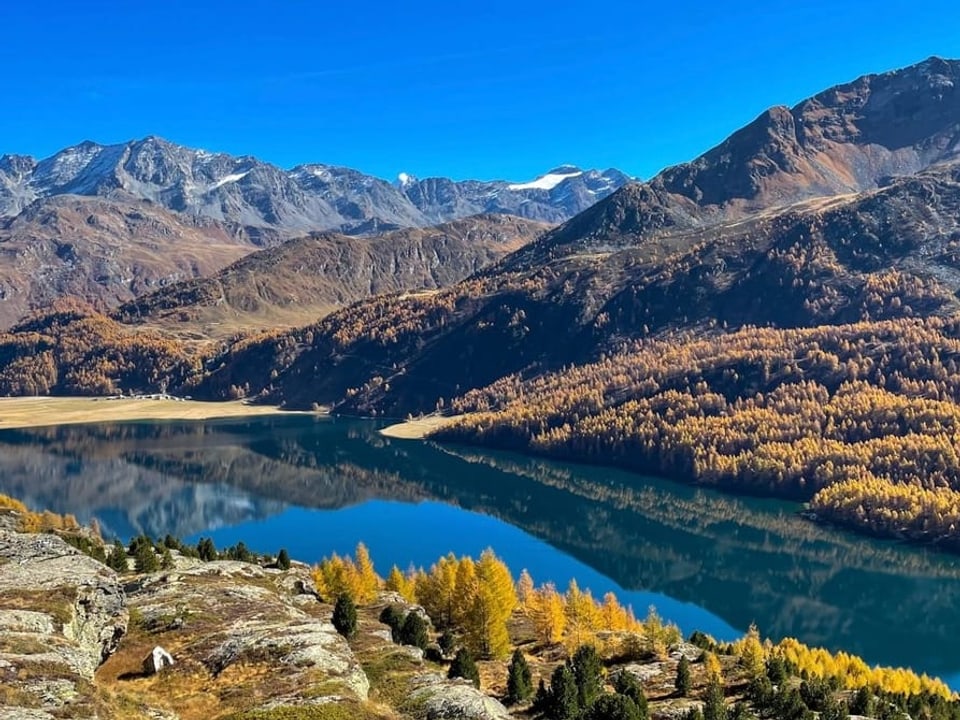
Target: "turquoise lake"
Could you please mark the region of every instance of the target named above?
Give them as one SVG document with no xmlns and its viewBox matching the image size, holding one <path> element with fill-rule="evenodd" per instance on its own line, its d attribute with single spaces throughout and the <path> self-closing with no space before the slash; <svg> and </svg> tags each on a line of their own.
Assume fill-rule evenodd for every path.
<svg viewBox="0 0 960 720">
<path fill-rule="evenodd" d="M 801 519 L 794 504 L 733 496 L 610 469 L 559 463 L 519 455 L 381 437 L 377 423 L 290 415 L 203 422 L 110 423 L 0 432 L 0 492 L 21 498 L 32 507 L 73 513 L 84 523 L 96 518 L 106 535 L 126 538 L 144 531 L 152 536 L 211 537 L 219 548 L 242 540 L 256 551 L 273 553 L 285 546 L 294 558 L 313 562 L 333 552 L 348 553 L 363 540 L 382 575 L 392 566 L 427 566 L 446 552 L 475 555 L 492 546 L 516 574 L 527 567 L 537 583 L 551 581 L 563 589 L 572 577 L 599 596 L 612 589 L 642 617 L 650 604 L 687 633 L 698 628 L 722 639 L 735 639 L 753 622 L 774 639 L 792 635 L 806 643 L 854 652 L 872 663 L 906 666 L 938 676 L 960 689 L 960 647 L 952 642 L 960 630 L 960 557 L 834 531 Z"/>
</svg>

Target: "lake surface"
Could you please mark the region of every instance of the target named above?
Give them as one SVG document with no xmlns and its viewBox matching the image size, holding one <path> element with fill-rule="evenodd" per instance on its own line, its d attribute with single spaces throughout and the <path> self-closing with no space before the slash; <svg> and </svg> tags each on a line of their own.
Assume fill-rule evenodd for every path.
<svg viewBox="0 0 960 720">
<path fill-rule="evenodd" d="M 754 621 L 770 637 L 794 636 L 809 644 L 855 652 L 872 663 L 907 666 L 936 675 L 960 689 L 960 589 L 960 558 L 829 530 L 800 519 L 793 504 L 726 495 L 614 470 L 546 461 L 512 454 L 380 437 L 374 422 L 304 417 L 270 417 L 208 422 L 116 423 L 0 432 L 0 492 L 18 497 L 34 508 L 74 513 L 83 523 L 96 517 L 106 535 L 173 534 L 195 541 L 210 536 L 220 548 L 242 540 L 256 551 L 273 553 L 285 546 L 295 558 L 313 562 L 333 552 L 350 553 L 360 540 L 366 543 L 382 575 L 392 566 L 427 566 L 447 552 L 475 555 L 492 546 L 516 574 L 526 567 L 537 582 L 553 581 L 561 590 L 574 577 L 598 596 L 612 589 L 642 617 L 651 604 L 686 633 L 700 628 L 722 639 L 734 639 Z"/>
</svg>

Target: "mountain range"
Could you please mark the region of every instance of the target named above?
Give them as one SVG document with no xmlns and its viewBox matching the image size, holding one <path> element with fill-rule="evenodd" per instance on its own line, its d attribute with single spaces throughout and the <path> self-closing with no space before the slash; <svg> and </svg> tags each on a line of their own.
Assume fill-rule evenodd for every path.
<svg viewBox="0 0 960 720">
<path fill-rule="evenodd" d="M 302 341 L 266 374 L 254 372 L 241 353 L 230 353 L 208 381 L 211 393 L 230 386 L 249 386 L 252 393 L 297 405 L 343 403 L 343 410 L 397 414 L 434 409 L 436 402 L 515 373 L 533 375 L 572 363 L 589 361 L 629 340 L 700 327 L 766 325 L 793 327 L 956 312 L 960 280 L 960 175 L 960 62 L 933 58 L 913 67 L 863 78 L 828 90 L 791 108 L 773 108 L 694 161 L 667 169 L 648 182 L 629 184 L 560 226 L 461 283 L 429 296 L 376 298 L 333 314 L 305 330 L 290 336 Z M 261 364 L 276 340 L 243 349 Z"/>
<path fill-rule="evenodd" d="M 960 62 L 931 58 L 915 66 L 862 78 L 831 88 L 791 108 L 775 106 L 693 161 L 666 169 L 646 183 L 629 183 L 549 232 L 512 221 L 479 220 L 486 228 L 471 234 L 467 226 L 357 240 L 340 235 L 317 235 L 256 253 L 207 280 L 184 281 L 122 306 L 115 319 L 134 327 L 159 323 L 165 332 L 203 336 L 206 326 L 246 314 L 242 325 L 270 328 L 264 339 L 248 338 L 205 360 L 202 373 L 191 378 L 189 391 L 211 398 L 242 393 L 299 407 L 328 403 L 353 412 L 402 414 L 434 409 L 440 402 L 516 373 L 529 377 L 615 352 L 626 343 L 668 334 L 754 326 L 799 327 L 954 314 L 960 289 Z M 220 184 L 246 169 L 216 156 L 203 156 L 201 165 L 225 163 L 203 181 L 236 199 L 259 172 Z M 561 169 L 512 192 L 550 193 L 589 179 L 571 167 Z M 359 301 L 297 330 L 282 330 L 276 314 L 303 305 L 316 314 Z M 129 168 L 130 145 L 110 150 L 89 148 L 85 167 Z M 164 160 L 151 166 L 152 187 L 182 187 L 186 161 L 171 166 Z M 438 183 L 405 177 L 376 187 L 408 198 Z M 70 170 L 62 186 L 90 190 L 86 172 Z M 19 325 L 19 332 L 45 328 L 41 317 Z M 474 242 L 496 248 L 471 255 L 464 249 Z M 236 225 L 239 240 L 254 244 L 258 239 Z M 39 165 L 27 163 L 37 178 L 52 175 Z M 301 168 L 279 175 L 289 180 L 306 172 Z M 128 184 L 126 170 L 107 174 Z M 47 370 L 40 387 L 55 387 Z M 364 294 L 400 291 L 366 300 Z"/>
<path fill-rule="evenodd" d="M 475 273 L 545 233 L 551 226 L 513 216 L 488 214 L 473 216 L 432 227 L 400 229 L 364 237 L 328 232 L 295 238 L 270 248 L 255 252 L 208 276 L 171 284 L 124 303 L 113 314 L 127 323 L 149 324 L 182 336 L 222 339 L 242 330 L 306 324 L 327 313 L 378 294 L 409 291 L 428 292 L 444 288 Z"/>
<path fill-rule="evenodd" d="M 249 156 L 240 157 L 187 148 L 154 136 L 121 144 L 103 145 L 87 141 L 41 160 L 15 155 L 0 156 L 0 217 L 14 217 L 37 201 L 56 196 L 73 195 L 148 201 L 172 211 L 248 228 L 266 229 L 290 236 L 321 230 L 334 230 L 350 234 L 367 234 L 382 229 L 427 226 L 482 213 L 504 213 L 553 224 L 566 220 L 631 180 L 619 170 L 587 171 L 571 166 L 558 167 L 529 183 L 431 178 L 419 180 L 405 174 L 395 184 L 351 169 L 320 164 L 305 164 L 286 170 Z"/>
<path fill-rule="evenodd" d="M 307 163 L 287 171 L 249 156 L 239 157 L 183 147 L 153 136 L 140 140 L 109 146 L 86 141 L 41 160 L 9 154 L 0 158 L 0 327 L 8 327 L 26 313 L 64 296 L 74 296 L 106 308 L 131 300 L 142 293 L 180 281 L 210 275 L 247 253 L 321 231 L 353 235 L 373 235 L 403 228 L 425 227 L 478 214 L 508 214 L 550 224 L 561 223 L 631 180 L 618 170 L 594 171 L 563 165 L 527 184 L 502 181 L 456 181 L 444 178 L 415 179 L 404 173 L 395 184 L 346 168 Z"/>
</svg>

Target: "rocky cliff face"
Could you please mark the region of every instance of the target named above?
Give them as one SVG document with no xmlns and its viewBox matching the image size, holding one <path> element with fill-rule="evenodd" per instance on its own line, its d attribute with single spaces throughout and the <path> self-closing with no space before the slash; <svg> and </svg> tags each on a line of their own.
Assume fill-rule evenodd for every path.
<svg viewBox="0 0 960 720">
<path fill-rule="evenodd" d="M 123 590 L 116 574 L 97 561 L 77 551 L 57 536 L 19 533 L 15 529 L 15 516 L 7 515 L 0 519 L 0 685 L 0 718 L 28 717 L 19 713 L 21 708 L 29 709 L 33 718 L 96 716 L 97 695 L 91 684 L 97 667 L 116 650 L 127 628 L 128 614 Z"/>
</svg>

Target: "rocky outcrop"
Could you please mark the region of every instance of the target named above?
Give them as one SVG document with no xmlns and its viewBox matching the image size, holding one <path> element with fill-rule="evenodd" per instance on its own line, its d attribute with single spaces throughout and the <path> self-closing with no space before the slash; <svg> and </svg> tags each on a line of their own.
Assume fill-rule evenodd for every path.
<svg viewBox="0 0 960 720">
<path fill-rule="evenodd" d="M 123 676 L 136 651 L 138 662 L 149 649 L 161 644 L 176 656 L 176 665 L 160 674 L 174 679 L 204 677 L 204 688 L 230 688 L 224 695 L 250 694 L 242 709 L 290 707 L 333 702 L 355 705 L 368 699 L 369 681 L 346 641 L 338 634 L 330 621 L 331 607 L 318 602 L 315 596 L 296 591 L 313 584 L 302 565 L 286 573 L 242 562 L 217 561 L 146 576 L 128 586 L 128 602 L 138 622 L 128 646 L 104 667 L 104 677 Z M 165 686 L 159 679 L 144 692 L 148 699 L 163 707 Z M 262 682 L 265 675 L 272 677 L 269 683 Z M 224 712 L 234 707 L 224 702 Z"/>
<path fill-rule="evenodd" d="M 436 674 L 424 674 L 412 679 L 409 697 L 409 704 L 417 709 L 417 715 L 428 720 L 462 719 L 467 720 L 509 720 L 512 716 L 500 702 L 486 695 L 472 685 L 469 681 L 448 679 Z"/>
<path fill-rule="evenodd" d="M 128 618 L 123 591 L 115 573 L 97 561 L 79 552 L 55 535 L 24 534 L 4 528 L 0 533 L 0 685 L 4 686 L 3 702 L 17 707 L 16 711 L 0 707 L 0 717 L 49 717 L 48 712 L 80 716 L 94 701 L 93 679 L 95 670 L 116 648 L 127 627 Z M 23 708 L 30 708 L 33 714 L 26 714 Z"/>
</svg>

